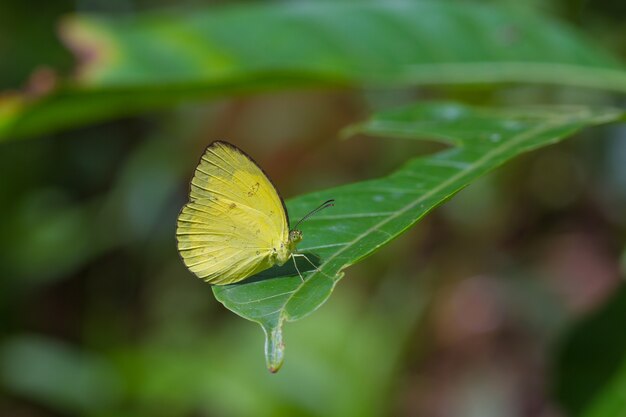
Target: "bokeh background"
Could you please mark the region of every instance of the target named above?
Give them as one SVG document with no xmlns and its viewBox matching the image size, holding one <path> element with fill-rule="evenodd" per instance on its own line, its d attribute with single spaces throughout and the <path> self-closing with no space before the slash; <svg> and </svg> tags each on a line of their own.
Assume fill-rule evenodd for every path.
<svg viewBox="0 0 626 417">
<path fill-rule="evenodd" d="M 624 105 L 623 96 L 583 88 L 510 84 L 466 87 L 418 87 L 401 89 L 295 88 L 181 103 L 175 107 L 0 144 L 0 416 L 323 416 L 560 417 L 579 415 L 626 359 L 626 290 L 623 283 L 626 267 L 626 126 L 618 125 L 591 129 L 563 143 L 521 157 L 469 187 L 375 255 L 349 269 L 328 303 L 312 316 L 286 327 L 287 358 L 283 370 L 272 376 L 264 369 L 262 330 L 224 309 L 213 297 L 209 287 L 186 271 L 175 249 L 175 219 L 186 198 L 189 178 L 204 147 L 213 140 L 225 139 L 248 151 L 264 167 L 286 198 L 309 191 L 384 175 L 412 155 L 437 151 L 440 145 L 365 137 L 338 140 L 341 129 L 366 117 L 372 109 L 418 100 L 443 98 L 483 105 L 573 102 Z M 75 59 L 59 41 L 59 19 L 71 12 L 90 12 L 122 17 L 160 8 L 218 7 L 229 2 L 115 0 L 60 0 L 38 3 L 4 0 L 0 4 L 0 90 L 16 90 L 58 74 L 71 77 Z M 571 25 L 622 57 L 626 54 L 626 8 L 621 0 L 594 1 L 556 0 L 528 2 L 526 7 Z"/>
</svg>

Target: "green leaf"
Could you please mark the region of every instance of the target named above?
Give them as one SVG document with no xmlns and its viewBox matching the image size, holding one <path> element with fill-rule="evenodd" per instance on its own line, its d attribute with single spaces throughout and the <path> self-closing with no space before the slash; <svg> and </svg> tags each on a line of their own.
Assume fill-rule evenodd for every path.
<svg viewBox="0 0 626 417">
<path fill-rule="evenodd" d="M 515 9 L 461 2 L 394 1 L 390 2 L 328 2 L 249 5 L 235 7 L 202 9 L 188 13 L 147 14 L 129 18 L 118 18 L 77 15 L 61 24 L 61 36 L 79 58 L 78 77 L 73 81 L 62 81 L 60 87 L 39 95 L 13 94 L 0 97 L 0 139 L 42 134 L 60 129 L 174 104 L 183 100 L 198 99 L 219 95 L 307 85 L 396 86 L 419 84 L 533 82 L 590 87 L 626 92 L 626 73 L 622 62 L 580 34 L 555 21 Z"/>
<path fill-rule="evenodd" d="M 582 415 L 585 417 L 623 417 L 626 413 L 626 360 L 623 360 L 621 364 L 616 363 L 617 371 L 612 379 L 609 380 L 602 388 L 598 395 Z"/>
<path fill-rule="evenodd" d="M 597 417 L 618 417 L 626 415 L 626 332 L 623 331 L 626 314 L 626 285 L 622 285 L 611 299 L 597 311 L 577 323 L 563 340 L 557 356 L 556 381 L 556 394 L 564 407 L 572 416 Z"/>
<path fill-rule="evenodd" d="M 556 142 L 587 126 L 615 121 L 623 117 L 622 111 L 610 109 L 595 110 L 584 107 L 534 107 L 511 109 L 472 108 L 458 104 L 437 103 L 416 105 L 379 114 L 362 124 L 349 128 L 350 132 L 410 139 L 433 138 L 452 143 L 454 147 L 429 156 L 412 159 L 391 175 L 379 179 L 355 183 L 309 194 L 289 200 L 287 206 L 291 219 L 297 219 L 321 202 L 331 198 L 336 200 L 335 207 L 313 217 L 302 226 L 304 238 L 298 249 L 317 261 L 317 271 L 299 258 L 299 270 L 306 270 L 306 281 L 302 282 L 291 265 L 271 269 L 250 280 L 234 285 L 212 287 L 216 298 L 236 314 L 260 324 L 266 333 L 266 359 L 269 370 L 276 372 L 284 360 L 282 329 L 284 322 L 297 320 L 311 313 L 325 302 L 342 276 L 344 269 L 371 254 L 406 230 L 427 213 L 479 177 L 521 153 Z"/>
</svg>

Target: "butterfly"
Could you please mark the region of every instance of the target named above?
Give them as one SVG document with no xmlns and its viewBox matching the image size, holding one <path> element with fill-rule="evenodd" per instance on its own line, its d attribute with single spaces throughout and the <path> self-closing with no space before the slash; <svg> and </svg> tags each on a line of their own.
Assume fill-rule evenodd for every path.
<svg viewBox="0 0 626 417">
<path fill-rule="evenodd" d="M 284 201 L 269 178 L 251 157 L 232 144 L 218 140 L 209 145 L 201 158 L 191 181 L 189 202 L 183 206 L 178 218 L 176 234 L 179 252 L 186 267 L 198 277 L 211 284 L 228 284 L 241 281 L 275 265 L 282 266 L 291 258 L 299 275 L 303 279 L 296 262 L 295 257 L 303 257 L 317 269 L 315 265 L 303 254 L 297 253 L 296 247 L 303 237 L 298 225 L 320 210 L 333 206 L 334 200 L 328 200 L 302 218 L 291 230 L 288 215 Z"/>
</svg>

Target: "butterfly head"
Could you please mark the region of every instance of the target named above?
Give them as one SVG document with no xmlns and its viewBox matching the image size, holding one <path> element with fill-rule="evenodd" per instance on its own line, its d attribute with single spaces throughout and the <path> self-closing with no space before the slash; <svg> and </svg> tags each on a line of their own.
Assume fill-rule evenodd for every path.
<svg viewBox="0 0 626 417">
<path fill-rule="evenodd" d="M 274 256 L 278 265 L 283 265 L 296 250 L 296 246 L 303 238 L 303 232 L 297 228 L 300 224 L 314 214 L 323 209 L 334 205 L 334 200 L 328 200 L 302 218 L 289 233 L 287 242 L 281 243 L 279 248 L 274 248 Z"/>
<path fill-rule="evenodd" d="M 289 233 L 288 238 L 286 242 L 281 242 L 279 246 L 273 249 L 273 255 L 271 255 L 275 258 L 275 262 L 279 265 L 282 265 L 289 260 L 292 255 L 296 250 L 296 245 L 302 240 L 303 236 L 301 230 L 291 230 Z"/>
<path fill-rule="evenodd" d="M 289 233 L 289 244 L 294 246 L 298 244 L 303 238 L 303 236 L 302 231 L 293 229 Z"/>
<path fill-rule="evenodd" d="M 287 257 L 291 256 L 291 253 L 295 252 L 297 244 L 303 239 L 303 236 L 302 231 L 294 229 L 289 232 L 288 240 L 284 246 L 285 246 L 286 251 L 286 255 Z"/>
</svg>

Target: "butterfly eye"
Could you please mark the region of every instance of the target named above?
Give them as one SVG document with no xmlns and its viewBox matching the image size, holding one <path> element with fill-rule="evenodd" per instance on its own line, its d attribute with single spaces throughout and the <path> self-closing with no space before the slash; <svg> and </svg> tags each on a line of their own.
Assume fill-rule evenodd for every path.
<svg viewBox="0 0 626 417">
<path fill-rule="evenodd" d="M 299 230 L 291 230 L 289 234 L 289 241 L 292 242 L 296 242 L 296 243 L 302 240 L 302 232 Z"/>
</svg>

